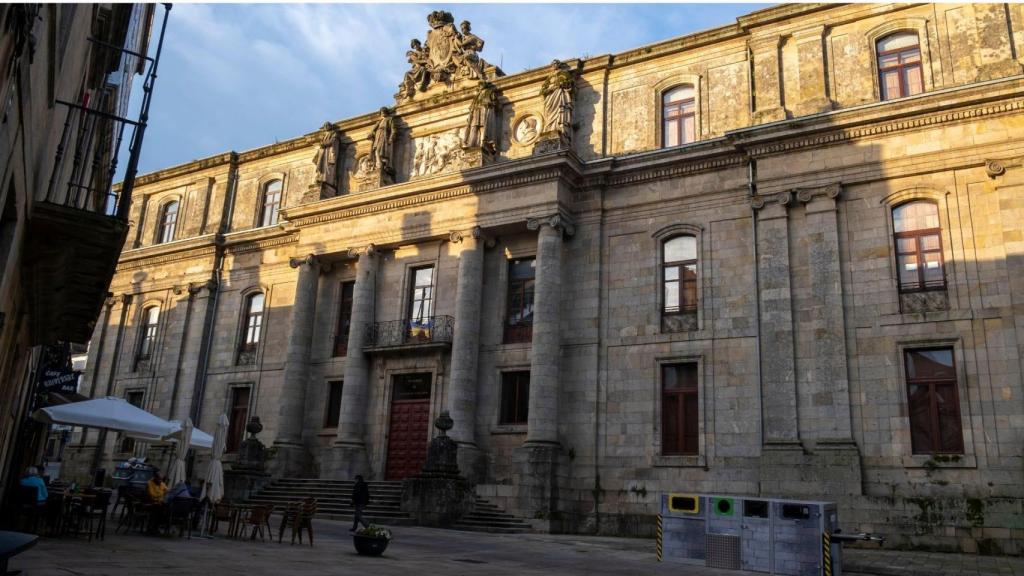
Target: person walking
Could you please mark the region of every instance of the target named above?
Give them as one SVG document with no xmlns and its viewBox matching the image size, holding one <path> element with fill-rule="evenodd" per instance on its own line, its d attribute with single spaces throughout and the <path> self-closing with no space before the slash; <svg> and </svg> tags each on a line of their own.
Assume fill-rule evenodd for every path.
<svg viewBox="0 0 1024 576">
<path fill-rule="evenodd" d="M 363 511 L 370 501 L 370 496 L 367 484 L 361 475 L 356 475 L 351 500 L 351 504 L 354 509 L 354 516 L 353 525 L 349 532 L 355 532 L 360 523 L 364 527 L 368 527 L 368 523 L 363 518 Z"/>
</svg>

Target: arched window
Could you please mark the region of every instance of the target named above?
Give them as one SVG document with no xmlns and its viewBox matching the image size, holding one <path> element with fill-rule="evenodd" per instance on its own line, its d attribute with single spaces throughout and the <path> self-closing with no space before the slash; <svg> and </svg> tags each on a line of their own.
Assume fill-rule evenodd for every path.
<svg viewBox="0 0 1024 576">
<path fill-rule="evenodd" d="M 282 184 L 282 180 L 273 180 L 264 185 L 261 196 L 260 227 L 275 225 L 278 221 L 278 212 L 281 204 Z"/>
<path fill-rule="evenodd" d="M 662 137 L 662 147 L 671 147 L 694 142 L 696 138 L 695 117 L 695 95 L 693 85 L 682 85 L 663 92 L 662 101 L 663 108 L 662 113 L 663 126 Z"/>
<path fill-rule="evenodd" d="M 157 337 L 160 311 L 158 306 L 149 306 L 144 309 L 138 353 L 138 359 L 143 360 L 149 358 L 153 353 Z"/>
<path fill-rule="evenodd" d="M 896 32 L 877 41 L 876 46 L 880 93 L 881 100 L 888 100 L 917 94 L 924 91 L 919 40 L 917 34 L 912 32 Z"/>
<path fill-rule="evenodd" d="M 243 332 L 239 352 L 239 364 L 245 364 L 254 362 L 257 349 L 260 341 L 263 321 L 265 298 L 263 293 L 257 292 L 248 296 L 245 301 L 245 314 L 243 320 Z"/>
<path fill-rule="evenodd" d="M 179 203 L 176 201 L 171 201 L 164 205 L 160 212 L 159 226 L 157 238 L 157 243 L 164 243 L 172 241 L 174 237 L 178 213 Z"/>
<path fill-rule="evenodd" d="M 664 292 L 663 315 L 675 315 L 697 311 L 697 258 L 696 237 L 692 235 L 683 235 L 674 237 L 664 242 L 663 249 L 663 264 L 662 268 Z"/>
<path fill-rule="evenodd" d="M 945 289 L 945 280 L 938 206 L 934 202 L 922 200 L 909 202 L 895 207 L 892 212 L 898 274 L 899 290 L 903 293 Z"/>
</svg>

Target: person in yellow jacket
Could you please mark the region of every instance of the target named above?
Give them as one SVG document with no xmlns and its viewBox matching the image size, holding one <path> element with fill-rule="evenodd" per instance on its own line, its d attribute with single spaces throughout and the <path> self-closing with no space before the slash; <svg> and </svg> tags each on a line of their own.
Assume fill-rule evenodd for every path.
<svg viewBox="0 0 1024 576">
<path fill-rule="evenodd" d="M 147 496 L 151 503 L 158 504 L 162 503 L 168 490 L 168 487 L 164 479 L 158 470 L 154 472 L 153 477 L 147 482 L 146 489 Z"/>
</svg>

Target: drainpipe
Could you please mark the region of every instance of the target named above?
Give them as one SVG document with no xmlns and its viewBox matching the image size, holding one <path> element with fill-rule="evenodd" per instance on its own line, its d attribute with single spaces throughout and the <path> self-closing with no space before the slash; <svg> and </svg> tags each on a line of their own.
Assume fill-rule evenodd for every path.
<svg viewBox="0 0 1024 576">
<path fill-rule="evenodd" d="M 757 223 L 757 211 L 751 202 L 751 214 L 752 248 L 754 267 L 755 325 L 756 329 L 755 344 L 757 362 L 756 367 L 756 372 L 758 388 L 758 404 L 760 424 L 759 429 L 759 445 L 764 445 L 763 390 L 761 340 L 760 297 L 759 274 L 759 265 Z M 757 194 L 756 180 L 757 168 L 756 159 L 748 156 L 748 199 L 753 200 Z"/>
</svg>

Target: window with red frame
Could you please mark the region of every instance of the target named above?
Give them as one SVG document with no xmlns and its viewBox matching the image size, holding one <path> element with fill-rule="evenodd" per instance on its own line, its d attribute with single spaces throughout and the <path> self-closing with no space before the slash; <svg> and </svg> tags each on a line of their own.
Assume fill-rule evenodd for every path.
<svg viewBox="0 0 1024 576">
<path fill-rule="evenodd" d="M 699 421 L 698 372 L 696 363 L 662 365 L 662 455 L 697 455 L 699 451 Z"/>
<path fill-rule="evenodd" d="M 336 357 L 343 357 L 347 355 L 348 342 L 351 323 L 351 319 L 354 288 L 354 282 L 350 281 L 341 283 L 339 290 L 339 308 L 337 326 L 337 331 L 335 337 L 333 355 Z"/>
<path fill-rule="evenodd" d="M 913 454 L 963 454 L 963 441 L 955 361 L 952 347 L 913 349 L 904 351 L 912 450 Z"/>
<path fill-rule="evenodd" d="M 908 32 L 901 32 L 884 37 L 876 42 L 880 92 L 881 100 L 888 100 L 917 94 L 924 91 L 919 40 L 917 34 Z"/>
<path fill-rule="evenodd" d="M 938 205 L 929 201 L 913 201 L 893 208 L 893 219 L 894 242 L 896 253 L 899 291 L 904 293 L 946 289 Z"/>
<path fill-rule="evenodd" d="M 662 147 L 671 147 L 694 142 L 696 133 L 695 118 L 695 99 L 693 86 L 685 85 L 673 88 L 665 92 L 662 97 L 663 113 Z"/>
</svg>

